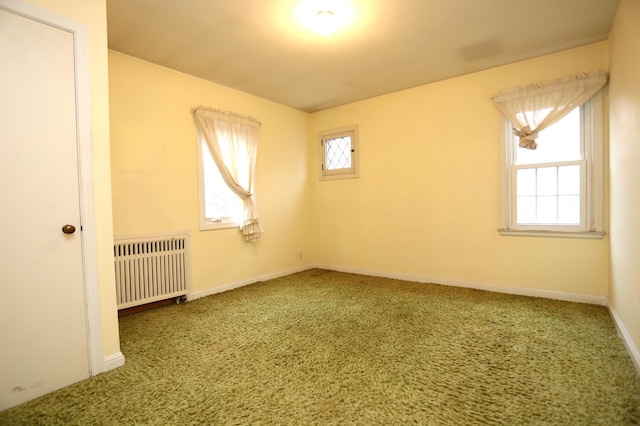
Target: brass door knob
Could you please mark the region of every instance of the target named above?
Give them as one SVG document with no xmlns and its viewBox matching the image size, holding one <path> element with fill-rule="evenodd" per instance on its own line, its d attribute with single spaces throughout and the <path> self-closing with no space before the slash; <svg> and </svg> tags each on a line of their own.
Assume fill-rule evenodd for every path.
<svg viewBox="0 0 640 426">
<path fill-rule="evenodd" d="M 76 228 L 72 225 L 67 224 L 62 227 L 62 232 L 65 234 L 72 234 L 75 232 Z"/>
</svg>

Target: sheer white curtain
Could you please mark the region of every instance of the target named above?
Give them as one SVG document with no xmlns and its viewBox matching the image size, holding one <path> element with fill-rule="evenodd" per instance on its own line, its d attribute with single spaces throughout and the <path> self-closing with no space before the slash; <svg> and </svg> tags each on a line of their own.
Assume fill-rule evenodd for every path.
<svg viewBox="0 0 640 426">
<path fill-rule="evenodd" d="M 496 92 L 491 97 L 497 107 L 515 126 L 513 130 L 515 135 L 519 137 L 519 147 L 531 149 L 537 149 L 536 139 L 540 131 L 561 119 L 575 108 L 584 103 L 598 92 L 607 83 L 607 74 L 603 71 L 598 70 L 566 77 L 548 82 L 507 89 Z"/>
<path fill-rule="evenodd" d="M 196 125 L 206 141 L 214 161 L 218 168 L 222 177 L 231 190 L 243 200 L 244 204 L 243 216 L 240 226 L 246 241 L 255 242 L 260 240 L 262 231 L 259 221 L 254 190 L 255 167 L 258 145 L 258 134 L 260 122 L 251 117 L 243 116 L 230 112 L 211 109 L 199 106 L 193 112 Z"/>
</svg>

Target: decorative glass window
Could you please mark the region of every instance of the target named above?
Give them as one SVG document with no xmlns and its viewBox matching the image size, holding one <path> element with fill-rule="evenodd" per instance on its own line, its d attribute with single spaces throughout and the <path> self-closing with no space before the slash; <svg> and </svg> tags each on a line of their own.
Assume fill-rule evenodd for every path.
<svg viewBox="0 0 640 426">
<path fill-rule="evenodd" d="M 357 148 L 358 142 L 358 128 L 356 124 L 348 127 L 326 131 L 319 132 L 320 156 L 320 179 L 323 180 L 349 178 L 354 178 L 358 177 L 358 152 Z"/>
</svg>

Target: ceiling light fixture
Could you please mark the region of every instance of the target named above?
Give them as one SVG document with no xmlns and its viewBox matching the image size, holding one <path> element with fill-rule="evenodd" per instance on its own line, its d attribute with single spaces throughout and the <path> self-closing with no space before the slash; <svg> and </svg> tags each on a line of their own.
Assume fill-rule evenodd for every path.
<svg viewBox="0 0 640 426">
<path fill-rule="evenodd" d="M 354 8 L 348 0 L 303 0 L 300 4 L 296 12 L 297 20 L 306 27 L 311 29 L 320 35 L 326 37 L 343 28 L 350 24 L 354 17 Z"/>
<path fill-rule="evenodd" d="M 330 35 L 336 31 L 336 19 L 333 11 L 327 10 L 321 10 L 316 13 L 316 19 L 315 26 L 314 30 L 319 34 L 325 37 Z"/>
</svg>

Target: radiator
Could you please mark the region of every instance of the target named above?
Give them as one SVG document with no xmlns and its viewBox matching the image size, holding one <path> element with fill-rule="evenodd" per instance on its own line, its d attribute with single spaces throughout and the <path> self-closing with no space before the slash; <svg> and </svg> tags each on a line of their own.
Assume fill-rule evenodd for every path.
<svg viewBox="0 0 640 426">
<path fill-rule="evenodd" d="M 189 232 L 171 234 L 159 234 L 140 236 L 128 236 L 116 237 L 114 241 L 114 255 L 117 301 L 118 309 L 122 309 L 165 299 L 176 298 L 178 302 L 190 297 L 191 280 Z"/>
</svg>

